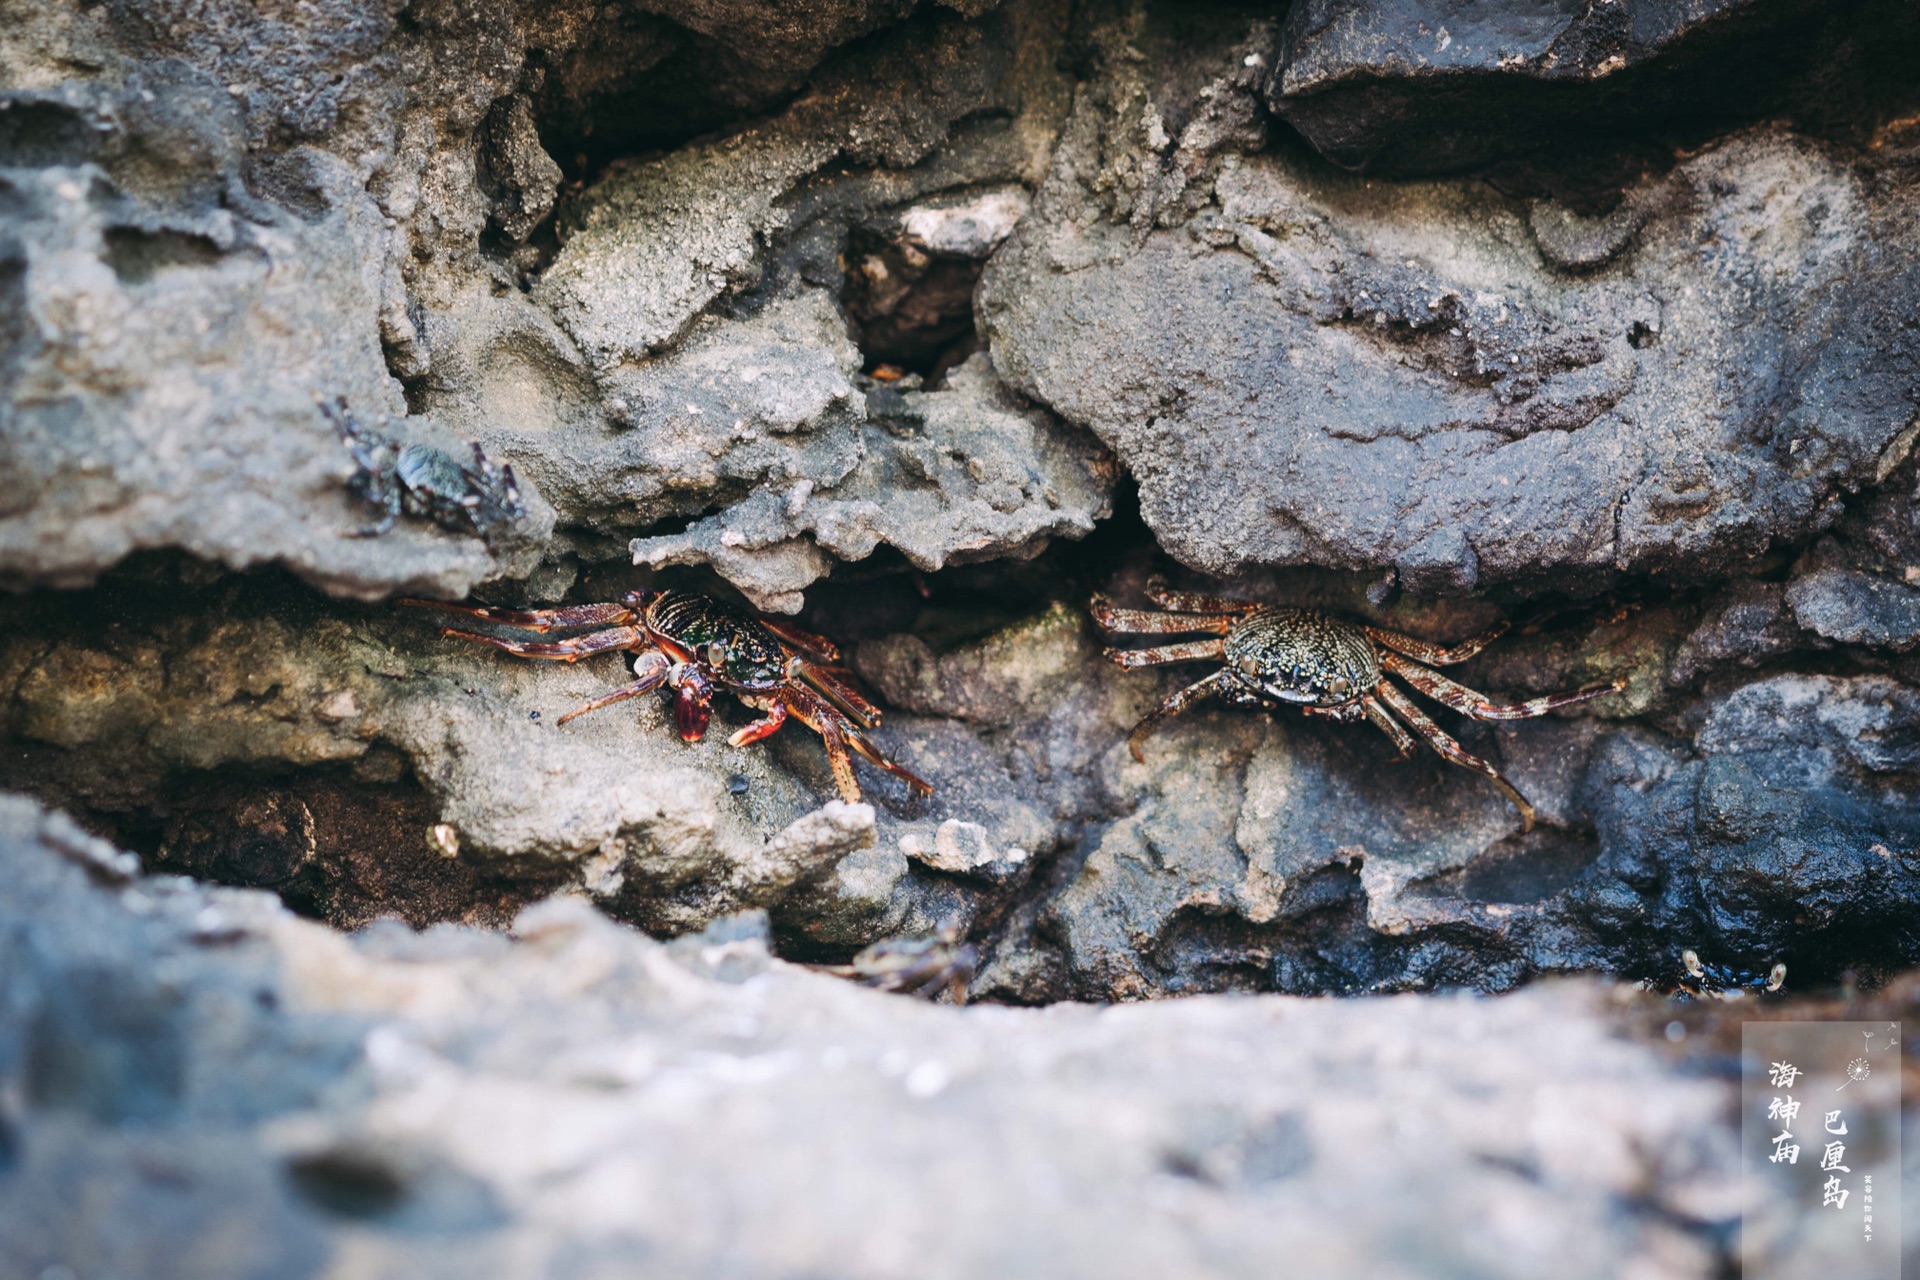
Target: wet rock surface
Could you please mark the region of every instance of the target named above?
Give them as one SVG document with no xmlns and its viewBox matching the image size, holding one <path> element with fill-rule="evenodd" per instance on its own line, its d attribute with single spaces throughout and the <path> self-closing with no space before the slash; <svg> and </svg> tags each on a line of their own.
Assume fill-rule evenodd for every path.
<svg viewBox="0 0 1920 1280">
<path fill-rule="evenodd" d="M 1437 1242 L 1474 1274 L 1711 1274 L 1738 1202 L 1734 1139 L 1712 1121 L 1732 1089 L 1619 1032 L 1621 999 L 1597 984 L 1557 985 L 1495 1002 L 1464 997 L 1353 1002 L 1212 998 L 1108 1009 L 948 1009 L 872 992 L 771 959 L 748 927 L 665 947 L 565 897 L 521 911 L 508 934 L 444 924 L 420 934 L 388 922 L 347 937 L 290 915 L 271 896 L 135 874 L 131 861 L 29 802 L 0 798 L 1 1075 L 6 1091 L 0 1266 L 30 1276 L 50 1266 L 148 1276 L 625 1274 L 637 1265 L 685 1275 L 979 1275 L 1265 1274 L 1279 1247 L 1304 1274 L 1430 1274 Z M 1497 1204 L 1508 1209 L 1463 1235 L 1457 1222 Z"/>
<path fill-rule="evenodd" d="M 529 1274 L 682 1274 L 1263 1273 L 1280 1247 L 1327 1275 L 1431 1272 L 1397 1245 L 1497 1223 L 1447 1266 L 1479 1273 L 1715 1274 L 1726 1262 L 1724 1085 L 1611 1036 L 1607 987 L 1534 982 L 1584 972 L 1671 989 L 1688 947 L 1731 974 L 1788 965 L 1788 991 L 1877 986 L 1920 961 L 1920 470 L 1920 231 L 1909 12 L 1888 4 L 1607 5 L 948 3 L 102 7 L 0 4 L 0 743 L 0 784 L 80 823 L 9 800 L 0 841 L 0 1189 L 0 1239 L 34 1267 L 176 1275 L 473 1274 L 509 1256 Z M 1095 592 L 1140 609 L 1152 581 L 1329 611 L 1449 644 L 1507 618 L 1514 630 L 1449 675 L 1501 702 L 1620 680 L 1621 691 L 1541 719 L 1481 724 L 1414 696 L 1534 803 L 1533 832 L 1486 779 L 1357 724 L 1202 702 L 1128 754 L 1128 731 L 1210 663 L 1117 670 L 1085 611 Z M 757 746 L 726 744 L 759 713 L 722 692 L 706 739 L 687 744 L 656 696 L 557 721 L 631 679 L 626 655 L 535 663 L 455 638 L 398 596 L 576 605 L 659 584 L 734 599 L 830 636 L 885 712 L 874 745 L 936 787 L 929 798 L 860 763 L 861 802 L 839 799 L 819 736 L 796 722 Z M 797 970 L 938 930 L 979 951 L 975 1004 L 1205 998 L 1132 1010 L 931 1010 Z M 1570 1161 L 1551 1139 L 1568 1107 L 1595 1115 L 1620 1159 Z M 1485 1138 L 1481 1105 L 1541 1119 L 1524 1141 Z M 381 446 L 355 453 L 320 407 L 341 401 Z M 1331 1187 L 1386 1187 L 1337 1233 Z M 1289 1077 L 1335 1090 L 1319 1111 L 1286 1101 Z M 1438 1116 L 1419 1142 L 1381 1127 L 1393 1112 Z M 1411 1000 L 1304 1003 L 1290 996 L 1417 993 Z M 84 1215 L 44 1209 L 88 1186 Z"/>
</svg>

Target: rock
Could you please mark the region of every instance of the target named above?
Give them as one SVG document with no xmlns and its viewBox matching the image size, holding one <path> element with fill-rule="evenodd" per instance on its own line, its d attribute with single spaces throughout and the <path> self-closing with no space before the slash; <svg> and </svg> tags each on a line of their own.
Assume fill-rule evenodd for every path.
<svg viewBox="0 0 1920 1280">
<path fill-rule="evenodd" d="M 1126 177 L 1159 153 L 1136 108 L 1141 72 L 1115 52 L 1080 98 L 1033 211 L 987 266 L 979 306 L 998 372 L 1016 389 L 1098 435 L 1139 483 L 1142 512 L 1164 549 L 1188 566 L 1215 576 L 1278 563 L 1395 571 L 1403 589 L 1425 595 L 1603 580 L 1614 574 L 1676 574 L 1693 581 L 1753 565 L 1770 544 L 1813 536 L 1839 516 L 1840 495 L 1883 478 L 1907 455 L 1918 345 L 1894 315 L 1920 285 L 1910 254 L 1887 250 L 1916 236 L 1906 167 L 1865 172 L 1781 128 L 1759 128 L 1725 137 L 1629 195 L 1641 226 L 1612 258 L 1554 237 L 1544 257 L 1524 206 L 1471 182 L 1406 185 L 1387 196 L 1284 150 L 1242 155 L 1239 142 L 1193 162 L 1178 209 L 1161 196 L 1150 221 Z M 1242 93 L 1240 45 L 1227 45 L 1190 72 L 1181 92 Z"/>
<path fill-rule="evenodd" d="M 897 925 L 972 918 L 984 896 L 1004 896 L 1029 868 L 1008 853 L 961 885 L 908 867 L 900 842 L 920 838 L 932 849 L 943 822 L 969 822 L 995 850 L 1050 851 L 1060 837 L 1055 823 L 1008 793 L 1003 760 L 966 729 L 909 718 L 876 734 L 883 751 L 950 780 L 929 800 L 860 763 L 857 772 L 880 809 L 839 803 L 818 737 L 796 722 L 763 746 L 727 747 L 726 736 L 756 713 L 721 696 L 712 732 L 698 745 L 680 741 L 661 698 L 637 699 L 558 727 L 561 714 L 630 678 L 615 655 L 573 665 L 523 662 L 466 641 L 436 638 L 431 613 L 385 610 L 293 627 L 283 620 L 301 597 L 286 586 L 187 588 L 171 581 L 120 588 L 104 618 L 88 606 L 14 605 L 0 647 L 0 685 L 13 691 L 0 733 L 30 746 L 6 765 L 7 777 L 68 798 L 101 825 L 143 832 L 159 865 L 232 883 L 272 886 L 307 909 L 349 927 L 389 910 L 422 924 L 449 918 L 499 922 L 529 896 L 571 883 L 623 915 L 676 934 L 748 905 L 773 907 L 781 928 L 819 948 L 858 949 Z M 892 852 L 877 866 L 859 854 L 877 841 Z"/>
<path fill-rule="evenodd" d="M 493 199 L 492 223 L 512 242 L 522 243 L 553 209 L 563 172 L 541 146 L 528 98 L 521 94 L 497 101 L 483 124 L 479 148 L 481 188 Z"/>
<path fill-rule="evenodd" d="M 52 0 L 0 39 L 0 545 L 0 650 L 0 782 L 72 812 L 33 836 L 85 876 L 166 936 L 89 915 L 110 981 L 75 960 L 44 1059 L 0 1046 L 33 1086 L 0 1085 L 0 1159 L 101 1191 L 103 1270 L 217 1272 L 196 1214 L 143 1209 L 163 1153 L 137 1126 L 179 1120 L 205 1143 L 165 1157 L 262 1228 L 220 1239 L 256 1274 L 356 1269 L 328 1252 L 341 1214 L 400 1270 L 487 1271 L 519 1223 L 598 1222 L 540 1268 L 627 1272 L 644 1230 L 650 1267 L 697 1275 L 752 1215 L 684 1185 L 834 1228 L 761 1270 L 982 1270 L 981 1222 L 1045 1235 L 1067 1212 L 1029 1186 L 1010 1210 L 993 1170 L 1048 1168 L 1020 1126 L 925 1203 L 898 1192 L 1017 1106 L 923 1130 L 807 1071 L 840 1041 L 714 1032 L 826 992 L 777 960 L 841 963 L 872 943 L 945 931 L 983 956 L 974 997 L 1020 1005 L 1178 995 L 1503 990 L 1573 970 L 1668 982 L 1689 947 L 1732 974 L 1789 961 L 1796 985 L 1883 982 L 1911 963 L 1920 519 L 1916 519 L 1916 131 L 1904 10 L 1730 1 L 1689 11 L 1305 2 L 1276 18 L 1233 7 L 817 0 L 802 5 L 305 7 L 94 7 Z M 1152 575 L 1452 640 L 1510 619 L 1513 631 L 1453 674 L 1501 699 L 1624 680 L 1618 695 L 1524 724 L 1443 723 L 1533 800 L 1536 831 L 1484 780 L 1422 749 L 1401 762 L 1375 729 L 1250 708 L 1198 705 L 1131 757 L 1128 730 L 1205 665 L 1118 672 L 1085 617 L 1096 590 L 1139 605 Z M 724 696 L 707 740 L 680 742 L 651 696 L 560 726 L 562 713 L 629 680 L 619 656 L 543 665 L 435 634 L 434 616 L 368 606 L 400 592 L 578 604 L 654 584 L 746 597 L 836 639 L 885 707 L 877 745 L 936 786 L 924 799 L 862 764 L 863 804 L 839 802 L 817 736 L 798 724 L 749 749 L 725 743 L 755 712 Z M 1087 1222 L 1184 1195 L 1208 1245 L 1089 1246 L 1087 1270 L 1257 1269 L 1289 1230 L 1322 1240 L 1329 1201 L 1217 1232 L 1213 1201 L 1359 1174 L 1325 1154 L 1339 1132 L 1293 1103 L 1203 1099 L 1147 1076 L 1176 1112 L 1113 1110 L 1153 1157 L 1088 1140 Z M 1545 986 L 1509 1003 L 1437 1000 L 1423 1013 L 1201 1001 L 1182 1012 L 992 1019 L 877 1076 L 915 1106 L 965 1099 L 1001 1028 L 1089 1024 L 1058 1061 L 1143 1060 L 1237 1042 L 1284 1071 L 1337 1074 L 1311 1047 L 1383 1018 L 1382 1044 L 1528 1008 L 1590 1025 Z M 350 457 L 313 403 L 337 394 L 383 436 L 515 468 L 529 511 L 493 544 L 414 518 L 365 539 Z M 1406 1270 L 1392 1250 L 1490 1202 L 1421 1195 L 1459 1171 L 1383 1148 L 1369 1167 L 1410 1170 L 1329 1274 Z M 287 1030 L 298 1069 L 237 1053 L 206 1077 L 268 1128 L 202 1125 L 194 1058 L 254 1035 L 247 1002 L 284 979 L 352 1024 Z M 805 1163 L 858 1193 L 816 1214 L 815 1184 L 758 1199 L 732 1153 L 801 1149 L 780 1126 L 843 1113 L 883 1145 Z M 1676 1220 L 1542 1178 L 1514 1222 L 1592 1204 L 1608 1264 Z M 685 1129 L 594 1111 L 663 1071 Z M 137 874 L 260 886 L 353 939 L 261 915 L 263 900 Z M 1518 1245 L 1454 1268 L 1542 1271 Z M 686 940 L 668 956 L 602 916 Z M 566 1112 L 514 1109 L 561 1078 Z M 626 1163 L 586 1178 L 610 1132 Z M 201 978 L 233 1003 L 197 1013 Z"/>
<path fill-rule="evenodd" d="M 1799 626 L 1833 641 L 1905 651 L 1920 641 L 1920 591 L 1867 574 L 1836 568 L 1818 569 L 1796 578 L 1787 589 L 1786 599 Z"/>
<path fill-rule="evenodd" d="M 751 894 L 776 897 L 803 879 L 819 875 L 834 868 L 847 854 L 874 844 L 874 812 L 871 805 L 846 803 L 836 800 L 795 820 L 768 840 L 758 859 L 742 866 L 736 874 Z"/>
<path fill-rule="evenodd" d="M 1467 6 L 1419 0 L 1315 0 L 1291 7 L 1282 23 L 1265 94 L 1267 103 L 1333 162 L 1382 174 L 1425 176 L 1566 145 L 1588 166 L 1606 165 L 1595 153 L 1644 140 L 1653 151 L 1662 132 L 1717 126 L 1791 110 L 1819 121 L 1833 109 L 1832 84 L 1893 83 L 1890 60 L 1859 45 L 1864 32 L 1883 49 L 1913 41 L 1920 32 L 1898 7 L 1717 0 L 1695 5 L 1539 5 L 1501 1 Z"/>
<path fill-rule="evenodd" d="M 681 533 L 635 539 L 634 561 L 652 566 L 710 563 L 762 609 L 797 612 L 804 602 L 802 589 L 827 572 L 832 563 L 821 551 L 845 560 L 862 560 L 883 544 L 897 548 L 915 568 L 927 571 L 979 559 L 1038 554 L 1054 536 L 1082 537 L 1109 511 L 1114 469 L 1099 447 L 1016 402 L 1002 390 L 985 355 L 976 355 L 950 375 L 946 389 L 900 394 L 884 422 L 861 430 L 856 465 L 818 490 L 804 477 L 783 493 L 768 488 Z M 874 393 L 868 392 L 867 414 L 874 412 Z"/>
<path fill-rule="evenodd" d="M 0 1204 L 0 1265 L 11 1275 L 93 1264 L 123 1275 L 221 1277 L 315 1272 L 548 1274 L 556 1269 L 665 1267 L 684 1277 L 837 1274 L 963 1276 L 997 1264 L 1071 1277 L 1210 1269 L 1224 1275 L 1268 1275 L 1276 1247 L 1311 1275 L 1420 1271 L 1463 1216 L 1494 1211 L 1458 1257 L 1480 1275 L 1706 1274 L 1719 1264 L 1709 1237 L 1674 1221 L 1733 1222 L 1738 1181 L 1731 1086 L 1620 1030 L 1623 996 L 1586 981 L 1494 1000 L 1460 997 L 1349 1002 L 1208 998 L 1119 1009 L 952 1009 L 881 994 L 752 954 L 751 921 L 673 951 L 564 898 L 522 912 L 511 937 L 459 927 L 338 934 L 290 915 L 269 897 L 160 878 L 102 887 L 40 842 L 41 810 L 12 797 L 0 802 L 1 1059 L 11 1154 Z M 232 942 L 196 942 L 193 921 L 213 906 L 242 923 Z M 1006 1173 L 1017 1168 L 1049 1170 L 1045 1197 Z M 1352 1198 L 1357 1181 L 1388 1193 Z"/>
<path fill-rule="evenodd" d="M 1594 817 L 1604 853 L 1595 868 L 1643 898 L 1633 927 L 1662 927 L 1684 918 L 1717 951 L 1821 965 L 1837 952 L 1888 954 L 1899 949 L 1886 930 L 1916 878 L 1911 850 L 1920 844 L 1920 816 L 1911 800 L 1918 704 L 1911 689 L 1881 677 L 1780 676 L 1748 683 L 1712 708 L 1697 740 L 1700 757 L 1692 760 L 1648 735 L 1628 733 L 1600 746 L 1587 784 L 1595 800 L 1607 789 Z M 1598 885 L 1573 897 L 1597 897 Z"/>
<path fill-rule="evenodd" d="M 777 40 L 741 8 L 710 4 L 610 42 L 590 13 L 519 14 L 507 5 L 442 16 L 417 32 L 327 9 L 240 34 L 224 11 L 107 32 L 57 23 L 9 51 L 23 66 L 3 132 L 23 169 L 9 179 L 14 336 L 7 340 L 5 430 L 26 493 L 0 520 L 0 573 L 15 583 L 83 583 L 137 549 L 174 548 L 236 568 L 279 562 L 333 593 L 368 598 L 407 592 L 456 597 L 493 578 L 555 579 L 541 560 L 552 526 L 617 526 L 617 541 L 570 537 L 554 554 L 615 555 L 639 527 L 736 501 L 765 476 L 763 456 L 689 476 L 682 451 L 647 477 L 658 498 L 636 509 L 627 476 L 658 455 L 583 471 L 577 461 L 646 400 L 655 421 L 685 416 L 683 387 L 593 371 L 618 351 L 645 354 L 672 343 L 722 295 L 751 293 L 787 247 L 785 197 L 838 157 L 858 167 L 841 186 L 872 188 L 807 233 L 844 236 L 850 219 L 983 181 L 1030 182 L 1058 95 L 1056 74 L 1016 80 L 1009 70 L 1018 40 L 1054 24 L 1042 4 L 1005 16 L 968 2 L 915 21 L 864 51 L 821 66 L 834 46 L 900 22 L 906 11 L 892 1 L 812 9 Z M 571 127 L 548 113 L 621 94 L 622 59 L 707 67 L 743 21 L 756 28 L 752 54 L 720 58 L 762 108 L 809 88 L 766 125 L 613 177 L 570 206 L 558 261 L 542 238 L 563 173 L 548 148 Z M 402 408 L 414 408 L 399 434 L 464 457 L 469 438 L 527 479 L 532 518 L 517 542 L 498 550 L 405 524 L 382 539 L 342 539 L 355 514 L 340 492 L 350 464 L 310 405 L 341 394 L 364 416 Z M 715 419 L 723 436 L 744 419 L 821 438 L 792 476 L 824 490 L 850 468 L 860 415 L 837 359 L 810 371 L 842 385 L 822 402 L 800 396 Z M 947 538 L 942 554 L 1030 550 L 1037 528 L 1078 533 L 1105 506 L 1094 504 Z M 1016 126 L 990 125 L 951 156 L 930 157 L 963 116 L 1019 111 L 1023 93 L 1035 103 Z M 828 281 L 787 290 L 814 326 L 821 307 L 840 325 Z M 707 371 L 764 339 L 750 330 L 709 344 Z M 1003 234 L 1012 195 L 980 208 L 988 236 Z M 867 176 L 874 163 L 921 170 L 907 182 Z M 597 73 L 581 58 L 596 43 L 606 58 Z M 557 513 L 534 490 L 559 487 Z"/>
<path fill-rule="evenodd" d="M 1716 664 L 1737 663 L 1748 668 L 1794 650 L 1802 640 L 1800 632 L 1787 608 L 1784 592 L 1780 584 L 1748 581 L 1734 584 L 1718 594 L 1708 606 L 1707 615 L 1688 636 L 1675 659 L 1671 675 L 1675 683 L 1686 683 Z"/>
<path fill-rule="evenodd" d="M 4 376 L 13 393 L 0 406 L 15 496 L 0 519 L 0 574 L 15 584 L 80 585 L 136 550 L 173 546 L 236 569 L 274 561 L 339 594 L 375 596 L 401 590 L 461 594 L 482 579 L 537 561 L 543 534 L 535 527 L 508 558 L 497 559 L 484 542 L 407 520 L 381 538 L 352 538 L 367 516 L 346 490 L 355 467 L 314 398 L 344 395 L 364 411 L 391 405 L 375 326 L 385 234 L 371 204 L 341 169 L 315 154 L 311 172 L 328 194 L 324 216 L 309 221 L 289 214 L 259 224 L 216 208 L 194 216 L 148 207 L 95 162 L 73 158 L 10 171 L 5 181 L 13 231 Z M 64 109 L 42 102 L 41 116 L 56 120 Z"/>
</svg>

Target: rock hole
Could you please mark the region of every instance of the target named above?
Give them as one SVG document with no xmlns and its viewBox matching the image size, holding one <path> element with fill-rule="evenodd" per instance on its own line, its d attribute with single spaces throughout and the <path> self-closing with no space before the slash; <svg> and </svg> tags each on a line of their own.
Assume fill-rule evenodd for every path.
<svg viewBox="0 0 1920 1280">
<path fill-rule="evenodd" d="M 1628 331 L 1628 339 L 1630 346 L 1637 350 L 1641 350 L 1654 346 L 1658 340 L 1658 330 L 1644 321 L 1635 321 Z"/>
<path fill-rule="evenodd" d="M 397 916 L 416 928 L 447 920 L 501 927 L 522 907 L 558 887 L 551 876 L 485 870 L 469 858 L 449 858 L 432 844 L 430 833 L 440 818 L 438 807 L 414 779 L 399 753 L 378 747 L 359 769 L 339 768 L 280 778 L 230 773 L 177 777 L 165 786 L 165 799 L 123 822 L 123 833 L 151 870 L 182 873 L 213 882 L 272 890 L 296 912 L 349 930 L 386 916 Z M 384 781 L 368 776 L 383 771 L 399 775 Z"/>
<path fill-rule="evenodd" d="M 407 1199 L 407 1181 L 386 1162 L 368 1153 L 338 1150 L 298 1157 L 288 1162 L 288 1176 L 296 1191 L 310 1202 L 333 1215 L 358 1220 L 372 1220 L 386 1217 L 397 1211 Z"/>
<path fill-rule="evenodd" d="M 0 167 L 37 168 L 81 165 L 95 158 L 101 149 L 102 133 L 79 112 L 62 104 L 47 102 L 0 101 Z"/>
<path fill-rule="evenodd" d="M 175 269 L 207 268 L 218 264 L 222 256 L 220 249 L 209 237 L 169 230 L 148 230 L 130 227 L 112 227 L 105 232 L 106 260 L 118 278 L 124 283 L 137 286 L 149 283 L 163 272 Z"/>
<path fill-rule="evenodd" d="M 20 364 L 23 354 L 30 349 L 29 320 L 25 288 L 26 262 L 23 248 L 15 241 L 0 241 L 0 377 L 10 379 Z"/>
<path fill-rule="evenodd" d="M 886 366 L 903 373 L 918 374 L 931 386 L 980 347 L 974 323 L 973 296 L 984 267 L 984 259 L 927 251 L 904 237 L 884 237 L 866 232 L 854 232 L 846 250 L 846 285 L 843 301 L 857 331 L 867 373 L 886 373 Z"/>
</svg>

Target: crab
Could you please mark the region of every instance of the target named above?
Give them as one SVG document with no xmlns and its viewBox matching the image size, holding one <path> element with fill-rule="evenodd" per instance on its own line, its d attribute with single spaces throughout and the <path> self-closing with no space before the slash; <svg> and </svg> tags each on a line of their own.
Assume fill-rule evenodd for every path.
<svg viewBox="0 0 1920 1280">
<path fill-rule="evenodd" d="M 1669 993 L 1675 999 L 1708 998 L 1726 1001 L 1739 1000 L 1749 992 L 1759 995 L 1770 995 L 1782 990 L 1787 974 L 1785 963 L 1774 963 L 1764 975 L 1734 965 L 1703 961 L 1697 951 L 1690 948 L 1683 951 L 1681 958 L 1683 972 Z"/>
<path fill-rule="evenodd" d="M 1170 695 L 1134 728 L 1127 741 L 1135 760 L 1144 761 L 1144 743 L 1158 725 L 1211 695 L 1241 706 L 1294 706 L 1306 714 L 1343 722 L 1370 720 L 1393 741 L 1403 758 L 1413 750 L 1416 734 L 1444 759 L 1487 776 L 1520 813 L 1522 833 L 1532 830 L 1537 818 L 1532 804 L 1489 763 L 1465 750 L 1387 677 L 1394 676 L 1434 700 L 1478 720 L 1500 721 L 1534 717 L 1622 689 L 1621 680 L 1502 706 L 1431 668 L 1464 662 L 1508 630 L 1505 622 L 1449 647 L 1314 610 L 1276 607 L 1223 596 L 1169 591 L 1156 586 L 1148 592 L 1165 612 L 1118 609 L 1096 595 L 1090 613 L 1101 630 L 1120 635 L 1176 635 L 1209 633 L 1214 637 L 1141 649 L 1108 649 L 1106 654 L 1124 669 L 1183 662 L 1219 661 L 1222 668 Z"/>
<path fill-rule="evenodd" d="M 963 941 L 957 927 L 948 924 L 933 934 L 882 940 L 862 949 L 849 964 L 820 966 L 826 971 L 886 992 L 904 991 L 924 999 L 932 999 L 943 991 L 950 991 L 956 1003 L 964 1003 L 966 987 L 978 964 L 979 954 L 975 947 Z"/>
<path fill-rule="evenodd" d="M 678 734 L 689 743 L 705 737 L 715 691 L 725 691 L 765 715 L 731 735 L 728 744 L 741 747 L 773 735 L 791 715 L 821 735 L 838 791 L 849 804 L 862 799 L 851 758 L 853 754 L 902 779 L 916 792 L 930 795 L 933 786 L 883 755 L 866 735 L 880 724 L 880 712 L 851 686 L 851 673 L 839 664 L 839 651 L 830 641 L 794 626 L 753 615 L 708 596 L 664 589 L 644 589 L 624 593 L 619 601 L 527 611 L 409 599 L 399 604 L 459 614 L 522 633 L 579 632 L 567 638 L 549 641 L 495 636 L 448 626 L 444 632 L 525 657 L 573 662 L 602 652 L 634 652 L 633 682 L 561 715 L 557 724 L 663 687 L 673 692 L 673 713 Z"/>
<path fill-rule="evenodd" d="M 527 515 L 511 465 L 497 468 L 474 443 L 471 463 L 460 462 L 440 448 L 418 443 L 404 444 L 361 426 L 348 412 L 343 396 L 332 403 L 320 402 L 321 411 L 331 420 L 357 469 L 347 483 L 350 492 L 381 514 L 378 521 L 346 536 L 373 537 L 386 533 L 401 515 L 431 519 L 447 530 L 489 538 L 493 531 Z"/>
</svg>

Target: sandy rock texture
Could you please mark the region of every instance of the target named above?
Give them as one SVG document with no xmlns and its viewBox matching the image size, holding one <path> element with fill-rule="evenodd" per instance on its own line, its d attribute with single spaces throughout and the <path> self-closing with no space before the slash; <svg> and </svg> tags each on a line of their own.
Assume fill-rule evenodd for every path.
<svg viewBox="0 0 1920 1280">
<path fill-rule="evenodd" d="M 1107 1009 L 944 1008 L 882 995 L 773 960 L 750 930 L 665 947 L 567 897 L 521 911 L 509 934 L 444 924 L 420 934 L 389 922 L 348 937 L 291 916 L 272 896 L 137 874 L 136 862 L 23 799 L 0 799 L 0 1082 L 0 1265 L 25 1276 L 52 1268 L 160 1277 L 679 1275 L 1159 1276 L 1268 1274 L 1277 1255 L 1302 1275 L 1424 1275 L 1439 1265 L 1491 1276 L 1711 1275 L 1739 1200 L 1733 1137 L 1716 1123 L 1730 1087 L 1621 1032 L 1623 1005 L 1601 984 L 1553 985 L 1499 1001 L 1462 997 L 1345 1002 L 1216 997 Z"/>
</svg>

